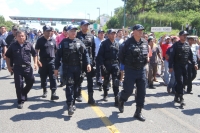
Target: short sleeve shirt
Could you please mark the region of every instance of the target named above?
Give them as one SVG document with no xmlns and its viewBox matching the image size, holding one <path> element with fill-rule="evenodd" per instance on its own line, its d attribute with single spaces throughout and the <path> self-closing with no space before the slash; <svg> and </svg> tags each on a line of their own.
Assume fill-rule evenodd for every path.
<svg viewBox="0 0 200 133">
<path fill-rule="evenodd" d="M 39 54 L 40 58 L 55 58 L 55 52 L 57 49 L 56 45 L 56 41 L 54 39 L 50 39 L 48 40 L 44 38 L 44 36 L 40 38 L 39 38 L 36 43 L 35 49 L 38 50 L 39 50 Z"/>
<path fill-rule="evenodd" d="M 158 55 L 160 52 L 160 51 L 158 47 L 154 47 L 150 50 L 152 50 L 152 56 L 150 58 L 150 64 L 157 63 L 158 63 Z"/>
</svg>

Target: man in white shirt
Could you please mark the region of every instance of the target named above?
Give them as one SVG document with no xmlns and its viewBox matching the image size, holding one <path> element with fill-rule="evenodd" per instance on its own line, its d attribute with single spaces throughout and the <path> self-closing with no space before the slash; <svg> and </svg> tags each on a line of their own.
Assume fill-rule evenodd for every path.
<svg viewBox="0 0 200 133">
<path fill-rule="evenodd" d="M 0 39 L 5 41 L 5 40 L 8 35 L 8 33 L 5 26 L 1 26 L 0 29 Z M 2 63 L 0 63 L 1 64 L 3 65 L 1 66 L 0 66 L 2 69 L 7 70 L 6 67 L 6 63 L 5 58 L 2 58 Z M 2 53 L 2 55 L 6 54 L 4 53 Z M 3 56 L 3 57 L 4 57 L 5 56 Z M 0 61 L 1 61 L 1 60 L 0 59 Z"/>
<path fill-rule="evenodd" d="M 94 37 L 95 45 L 95 59 L 97 55 L 101 44 L 101 42 L 105 40 L 104 35 L 105 37 L 105 32 L 103 30 L 99 30 L 98 33 L 98 35 L 95 39 Z M 96 61 L 96 80 L 97 84 L 99 87 L 99 91 L 102 91 L 102 84 L 103 84 L 101 72 L 100 67 L 98 63 L 98 61 Z"/>
</svg>

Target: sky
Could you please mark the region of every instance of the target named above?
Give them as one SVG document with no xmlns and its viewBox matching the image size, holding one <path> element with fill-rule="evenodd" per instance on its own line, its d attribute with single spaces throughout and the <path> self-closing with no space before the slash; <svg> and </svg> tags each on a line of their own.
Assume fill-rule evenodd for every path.
<svg viewBox="0 0 200 133">
<path fill-rule="evenodd" d="M 121 0 L 0 0 L 0 7 L 1 5 L 0 11 L 0 15 L 3 15 L 8 21 L 9 17 L 7 16 L 17 16 L 34 17 L 38 17 L 67 18 L 81 18 L 85 19 L 85 18 L 89 19 L 89 15 L 86 14 L 90 14 L 90 19 L 95 20 L 99 15 L 99 11 L 96 7 L 100 7 L 100 14 L 106 14 L 111 15 L 111 12 L 114 13 L 114 9 L 118 7 L 123 6 L 123 1 Z"/>
</svg>

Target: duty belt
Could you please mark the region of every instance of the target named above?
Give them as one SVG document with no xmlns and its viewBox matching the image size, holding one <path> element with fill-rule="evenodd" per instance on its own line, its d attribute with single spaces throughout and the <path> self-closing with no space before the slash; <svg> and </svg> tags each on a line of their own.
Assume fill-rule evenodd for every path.
<svg viewBox="0 0 200 133">
<path fill-rule="evenodd" d="M 120 63 L 116 60 L 107 60 L 103 63 L 108 64 L 117 64 Z"/>
<path fill-rule="evenodd" d="M 13 65 L 15 66 L 19 66 L 24 68 L 27 67 L 31 66 L 32 65 L 27 65 L 23 64 L 21 65 Z"/>
<path fill-rule="evenodd" d="M 43 60 L 50 61 L 56 58 L 52 57 L 49 57 L 51 58 L 40 58 L 40 60 L 42 60 L 45 61 Z"/>
<path fill-rule="evenodd" d="M 80 62 L 74 61 L 66 63 L 68 66 L 79 66 L 80 64 Z"/>
</svg>

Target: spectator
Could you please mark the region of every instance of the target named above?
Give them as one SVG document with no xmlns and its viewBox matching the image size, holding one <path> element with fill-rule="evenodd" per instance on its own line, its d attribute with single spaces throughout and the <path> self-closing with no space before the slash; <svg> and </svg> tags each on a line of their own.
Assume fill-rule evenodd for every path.
<svg viewBox="0 0 200 133">
<path fill-rule="evenodd" d="M 68 37 L 67 31 L 67 27 L 69 26 L 65 26 L 63 29 L 63 32 L 56 37 L 56 41 L 57 47 L 63 39 Z"/>
</svg>

